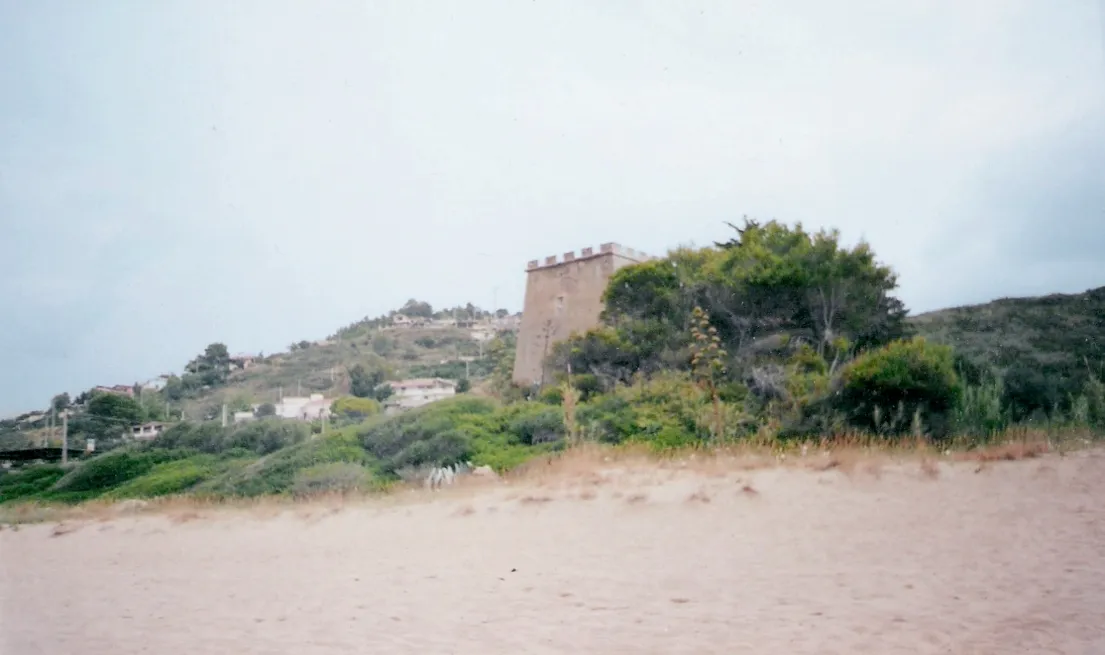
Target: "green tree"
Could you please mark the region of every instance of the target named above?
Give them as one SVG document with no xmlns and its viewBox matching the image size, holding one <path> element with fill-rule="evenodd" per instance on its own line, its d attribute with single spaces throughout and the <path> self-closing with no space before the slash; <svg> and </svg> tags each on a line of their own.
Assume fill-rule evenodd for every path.
<svg viewBox="0 0 1105 655">
<path fill-rule="evenodd" d="M 209 386 L 216 386 L 224 384 L 229 374 L 230 356 L 226 345 L 221 343 L 213 343 L 208 345 L 203 353 L 192 360 L 186 367 L 187 372 L 197 377 L 199 384 Z"/>
<path fill-rule="evenodd" d="M 492 363 L 490 375 L 490 389 L 503 400 L 515 394 L 515 388 L 513 384 L 513 374 L 516 352 L 516 334 L 507 332 L 496 337 L 489 342 L 485 350 L 486 356 Z"/>
<path fill-rule="evenodd" d="M 402 314 L 412 317 L 429 318 L 433 316 L 434 312 L 432 306 L 428 303 L 411 298 L 398 311 Z"/>
<path fill-rule="evenodd" d="M 360 421 L 380 413 L 381 409 L 380 403 L 374 399 L 354 396 L 345 396 L 335 400 L 332 404 L 331 410 L 336 417 L 343 419 L 355 421 Z"/>
<path fill-rule="evenodd" d="M 152 393 L 146 393 L 138 396 L 138 401 L 142 408 L 143 414 L 146 420 L 163 421 L 168 419 L 165 400 L 160 395 Z"/>
<path fill-rule="evenodd" d="M 467 378 L 462 378 L 457 381 L 456 392 L 459 393 L 465 393 L 471 390 L 471 381 Z"/>
<path fill-rule="evenodd" d="M 379 333 L 372 338 L 372 350 L 378 355 L 385 356 L 394 351 L 395 346 L 395 342 L 385 334 Z"/>
<path fill-rule="evenodd" d="M 97 440 L 97 448 L 101 450 L 109 449 L 121 441 L 124 436 L 128 434 L 133 426 L 141 423 L 147 419 L 146 412 L 139 402 L 125 395 L 112 393 L 93 393 L 88 403 L 87 411 L 70 422 L 70 432 L 75 435 L 79 434 Z"/>
<path fill-rule="evenodd" d="M 390 384 L 385 383 L 376 387 L 373 394 L 376 400 L 382 403 L 392 396 L 394 394 L 394 390 Z"/>
<path fill-rule="evenodd" d="M 59 412 L 69 407 L 71 402 L 68 392 L 64 392 L 54 396 L 51 401 L 51 408 L 54 410 Z"/>
<path fill-rule="evenodd" d="M 905 307 L 892 295 L 897 283 L 894 272 L 877 262 L 871 249 L 864 243 L 848 248 L 840 245 L 837 231 L 806 232 L 800 224 L 792 228 L 774 220 L 762 225 L 747 219 L 733 239 L 709 248 L 675 250 L 665 258 L 621 268 L 612 277 L 605 292 L 604 328 L 576 338 L 553 355 L 561 358 L 571 355 L 573 370 L 595 374 L 602 379 L 623 382 L 636 371 L 648 375 L 667 368 L 691 369 L 691 330 L 695 306 L 705 311 L 728 358 L 726 365 L 732 379 L 748 374 L 757 358 L 780 346 L 791 349 L 808 342 L 833 372 L 856 353 L 908 335 Z"/>
<path fill-rule="evenodd" d="M 259 418 L 275 416 L 276 412 L 275 407 L 273 403 L 264 403 L 258 406 L 256 412 L 256 416 Z"/>
<path fill-rule="evenodd" d="M 167 400 L 175 402 L 184 399 L 186 392 L 186 388 L 181 378 L 175 375 L 171 375 L 166 381 L 166 383 L 161 392 Z"/>
<path fill-rule="evenodd" d="M 97 393 L 89 400 L 88 414 L 93 417 L 117 421 L 127 426 L 143 422 L 146 416 L 143 408 L 139 402 L 132 398 L 121 394 L 111 393 Z"/>
<path fill-rule="evenodd" d="M 359 363 L 349 369 L 350 385 L 350 393 L 354 396 L 361 398 L 373 398 L 375 390 L 386 378 L 384 371 L 379 368 L 374 367 L 370 369 Z"/>
</svg>

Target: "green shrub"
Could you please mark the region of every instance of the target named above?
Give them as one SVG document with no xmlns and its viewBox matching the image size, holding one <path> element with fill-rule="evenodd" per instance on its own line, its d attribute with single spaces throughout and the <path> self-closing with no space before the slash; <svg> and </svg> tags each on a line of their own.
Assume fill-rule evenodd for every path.
<svg viewBox="0 0 1105 655">
<path fill-rule="evenodd" d="M 21 499 L 29 499 L 50 490 L 56 482 L 65 475 L 65 469 L 57 465 L 49 464 L 43 464 L 26 467 L 20 470 L 0 472 L 0 503 Z"/>
<path fill-rule="evenodd" d="M 296 472 L 291 491 L 294 496 L 303 497 L 323 493 L 345 493 L 368 490 L 371 480 L 371 472 L 362 465 L 348 462 L 331 462 L 323 464 L 317 464 Z"/>
<path fill-rule="evenodd" d="M 215 453 L 224 449 L 227 430 L 217 423 L 211 422 L 192 422 L 184 421 L 171 426 L 162 434 L 155 439 L 153 443 L 156 447 L 171 449 L 189 449 L 209 453 Z"/>
<path fill-rule="evenodd" d="M 331 408 L 335 418 L 341 420 L 362 421 L 367 418 L 380 414 L 382 410 L 381 404 L 373 398 L 350 396 L 343 396 L 333 402 Z"/>
<path fill-rule="evenodd" d="M 1008 415 L 1002 405 L 1003 385 L 1000 379 L 992 378 L 983 379 L 977 384 L 968 384 L 963 387 L 963 392 L 955 409 L 953 426 L 956 433 L 976 437 L 989 437 L 1002 431 L 1009 426 Z"/>
<path fill-rule="evenodd" d="M 52 491 L 60 492 L 93 493 L 102 493 L 147 473 L 159 464 L 191 455 L 194 453 L 154 448 L 139 448 L 131 447 L 117 450 L 83 461 L 54 484 Z"/>
<path fill-rule="evenodd" d="M 878 349 L 862 354 L 845 367 L 842 376 L 843 385 L 837 400 L 852 424 L 863 429 L 885 434 L 903 434 L 911 430 L 916 416 L 920 416 L 933 436 L 946 436 L 949 430 L 949 420 L 963 392 L 956 372 L 952 348 L 948 346 L 933 344 L 919 337 L 907 340 L 898 340 Z"/>
<path fill-rule="evenodd" d="M 552 407 L 540 403 L 526 402 L 519 405 L 507 426 L 507 430 L 518 439 L 521 444 L 532 445 L 556 441 L 565 437 L 565 429 L 563 411 L 560 407 Z"/>
<path fill-rule="evenodd" d="M 690 380 L 687 373 L 664 373 L 647 380 L 639 380 L 630 386 L 616 388 L 613 393 L 593 396 L 589 402 L 581 404 L 575 416 L 584 437 L 607 443 L 621 443 L 627 441 L 640 441 L 660 450 L 697 444 L 711 438 L 711 430 L 716 418 L 714 414 L 715 409 L 708 395 Z M 720 401 L 716 410 L 721 414 L 724 437 L 736 436 L 743 427 L 744 419 L 739 407 Z"/>
<path fill-rule="evenodd" d="M 1105 430 L 1105 382 L 1092 375 L 1087 380 L 1083 389 L 1082 396 L 1085 400 L 1086 408 L 1087 423 L 1096 428 Z"/>
<path fill-rule="evenodd" d="M 563 401 L 563 393 L 558 385 L 550 385 L 539 391 L 534 399 L 536 402 L 548 405 L 560 405 Z"/>
<path fill-rule="evenodd" d="M 582 404 L 577 411 L 576 418 L 585 435 L 589 435 L 602 443 L 620 443 L 631 438 L 638 433 L 637 418 L 637 410 L 624 398 L 613 395 L 598 395 L 589 402 Z"/>
<path fill-rule="evenodd" d="M 382 472 L 392 476 L 400 468 L 410 466 L 445 465 L 471 456 L 472 430 L 463 429 L 476 417 L 492 415 L 496 409 L 495 403 L 489 399 L 470 396 L 463 396 L 436 402 L 362 427 L 358 433 L 366 450 L 379 461 Z"/>
<path fill-rule="evenodd" d="M 220 461 L 212 455 L 198 455 L 185 459 L 165 462 L 155 466 L 147 473 L 131 480 L 114 489 L 105 495 L 110 498 L 141 498 L 183 493 L 203 481 L 214 477 L 220 470 Z"/>
<path fill-rule="evenodd" d="M 214 422 L 203 422 L 199 423 L 181 422 L 168 429 L 154 441 L 155 447 L 192 449 L 204 453 L 217 454 L 236 449 L 244 449 L 259 455 L 263 455 L 306 440 L 310 434 L 310 427 L 300 422 L 269 418 L 245 423 L 225 428 Z"/>
<path fill-rule="evenodd" d="M 305 441 L 310 435 L 310 427 L 300 422 L 277 419 L 269 419 L 245 423 L 230 429 L 221 449 L 244 448 L 260 455 L 265 455 Z"/>
<path fill-rule="evenodd" d="M 342 431 L 293 445 L 252 461 L 238 461 L 229 466 L 226 471 L 214 478 L 200 484 L 196 489 L 198 493 L 219 496 L 253 496 L 291 492 L 297 472 L 316 465 L 339 462 L 369 465 L 373 463 L 352 432 Z"/>
</svg>

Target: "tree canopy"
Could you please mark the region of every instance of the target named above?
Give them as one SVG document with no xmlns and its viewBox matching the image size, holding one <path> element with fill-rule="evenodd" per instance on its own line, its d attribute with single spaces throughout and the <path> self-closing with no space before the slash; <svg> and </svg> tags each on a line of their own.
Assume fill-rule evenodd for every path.
<svg viewBox="0 0 1105 655">
<path fill-rule="evenodd" d="M 577 336 L 555 350 L 552 365 L 561 368 L 570 361 L 574 371 L 593 373 L 612 381 L 625 381 L 636 372 L 649 373 L 666 367 L 689 368 L 691 328 L 696 307 L 703 310 L 729 359 L 724 368 L 740 376 L 763 354 L 808 343 L 833 371 L 855 353 L 908 335 L 905 305 L 892 294 L 898 282 L 891 268 L 879 264 L 867 243 L 844 248 L 837 231 L 807 232 L 800 224 L 790 227 L 773 220 L 762 225 L 747 219 L 731 240 L 707 248 L 674 250 L 668 257 L 619 269 L 612 277 L 605 293 L 604 327 Z"/>
</svg>

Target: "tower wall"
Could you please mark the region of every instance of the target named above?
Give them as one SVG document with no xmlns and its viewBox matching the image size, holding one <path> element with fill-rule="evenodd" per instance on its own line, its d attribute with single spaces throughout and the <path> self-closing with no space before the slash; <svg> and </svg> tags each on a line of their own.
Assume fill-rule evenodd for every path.
<svg viewBox="0 0 1105 655">
<path fill-rule="evenodd" d="M 602 296 L 613 273 L 620 268 L 652 259 L 646 254 L 608 242 L 597 249 L 586 248 L 579 252 L 565 253 L 562 257 L 552 256 L 529 262 L 523 313 L 518 335 L 516 356 L 513 377 L 515 383 L 524 386 L 544 383 L 552 376 L 543 375 L 544 360 L 555 344 L 568 338 L 574 333 L 581 333 L 598 326 L 603 308 Z"/>
</svg>

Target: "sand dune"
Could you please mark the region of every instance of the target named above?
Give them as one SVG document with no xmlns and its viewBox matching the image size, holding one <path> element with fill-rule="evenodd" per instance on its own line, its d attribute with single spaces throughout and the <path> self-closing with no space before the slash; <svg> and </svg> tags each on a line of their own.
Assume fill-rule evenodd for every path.
<svg viewBox="0 0 1105 655">
<path fill-rule="evenodd" d="M 702 467 L 560 470 L 488 488 L 452 489 L 432 497 L 420 491 L 383 501 L 325 502 L 250 511 L 173 509 L 130 517 L 36 525 L 0 531 L 0 654 L 208 653 L 728 653 L 1105 653 L 1105 452 L 1088 452 L 993 464 L 869 464 L 818 471 L 776 467 L 749 471 Z"/>
</svg>

